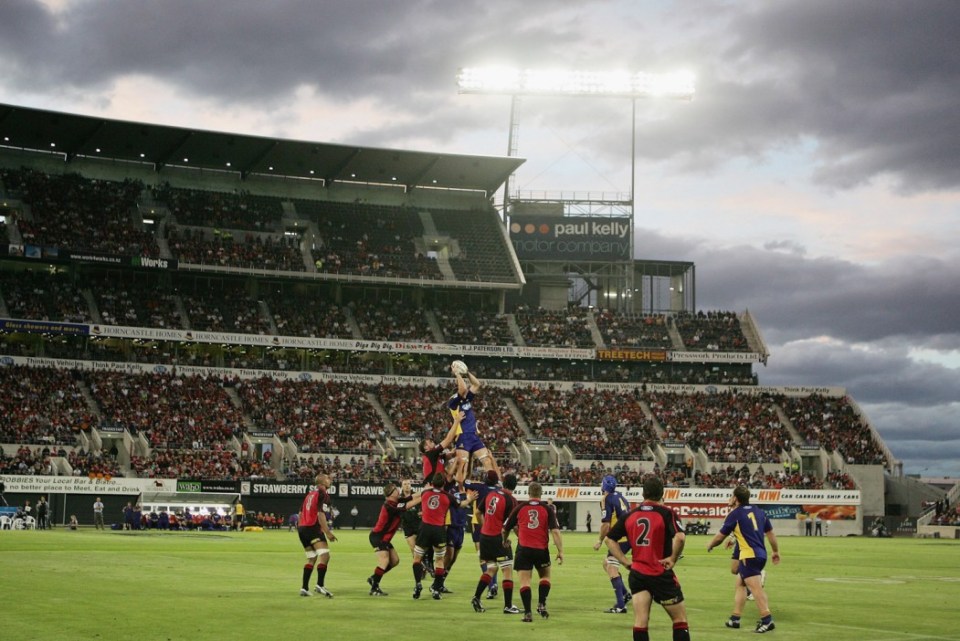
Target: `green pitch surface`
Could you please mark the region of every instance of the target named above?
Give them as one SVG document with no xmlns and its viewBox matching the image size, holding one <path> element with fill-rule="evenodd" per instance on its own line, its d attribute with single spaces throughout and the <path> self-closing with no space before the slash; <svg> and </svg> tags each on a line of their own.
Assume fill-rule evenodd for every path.
<svg viewBox="0 0 960 641">
<path fill-rule="evenodd" d="M 614 596 L 601 567 L 601 553 L 591 549 L 596 535 L 565 533 L 566 563 L 554 567 L 549 619 L 523 624 L 518 615 L 502 615 L 502 599 L 483 601 L 487 612 L 475 614 L 469 603 L 479 575 L 474 552 L 465 550 L 446 584 L 455 592 L 441 601 L 413 600 L 409 550 L 401 549 L 401 565 L 383 578 L 387 598 L 369 597 L 366 581 L 376 563 L 364 531 L 338 531 L 326 583 L 336 598 L 298 597 L 304 557 L 295 533 L 286 530 L 254 533 L 134 533 L 61 530 L 0 532 L 0 640 L 62 639 L 213 640 L 281 639 L 372 640 L 476 639 L 631 640 L 632 615 L 603 614 Z M 879 641 L 960 640 L 960 541 L 785 537 L 781 539 L 783 563 L 769 568 L 767 586 L 777 627 L 771 634 L 782 640 Z M 752 638 L 757 606 L 748 601 L 740 631 L 722 627 L 731 610 L 733 577 L 729 573 L 729 554 L 719 549 L 708 555 L 704 550 L 709 537 L 692 535 L 677 570 L 686 598 L 693 640 Z M 650 639 L 671 640 L 669 619 L 659 606 L 653 606 Z M 520 604 L 518 587 L 513 601 Z"/>
</svg>

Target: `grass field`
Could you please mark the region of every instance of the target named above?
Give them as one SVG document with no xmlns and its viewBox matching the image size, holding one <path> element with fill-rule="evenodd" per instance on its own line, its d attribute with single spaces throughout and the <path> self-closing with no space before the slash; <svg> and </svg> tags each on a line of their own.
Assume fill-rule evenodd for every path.
<svg viewBox="0 0 960 641">
<path fill-rule="evenodd" d="M 632 615 L 607 615 L 601 611 L 612 604 L 612 591 L 600 567 L 601 553 L 591 550 L 595 535 L 565 533 L 566 563 L 554 569 L 549 619 L 523 625 L 518 615 L 502 615 L 502 599 L 482 614 L 473 613 L 469 602 L 479 574 L 474 555 L 466 550 L 447 582 L 454 593 L 440 601 L 411 599 L 412 580 L 407 549 L 401 549 L 401 565 L 382 580 L 389 598 L 368 597 L 366 579 L 376 562 L 363 531 L 339 531 L 326 581 L 336 598 L 298 597 L 303 555 L 295 534 L 285 530 L 257 533 L 135 533 L 59 530 L 0 532 L 0 638 L 13 641 L 67 639 L 203 640 L 208 639 L 323 639 L 328 641 L 379 639 L 423 641 L 431 630 L 443 639 L 528 639 L 535 635 L 552 640 L 631 639 Z M 960 640 L 960 543 L 936 540 L 783 537 L 780 542 L 784 562 L 769 570 L 767 584 L 777 628 L 772 634 L 782 640 L 879 641 Z M 691 536 L 677 571 L 685 593 L 693 639 L 697 641 L 751 636 L 757 608 L 748 602 L 743 630 L 728 630 L 722 626 L 731 609 L 733 577 L 728 573 L 729 553 L 705 553 L 706 536 Z M 651 639 L 671 639 L 668 616 L 656 605 L 651 622 Z"/>
</svg>

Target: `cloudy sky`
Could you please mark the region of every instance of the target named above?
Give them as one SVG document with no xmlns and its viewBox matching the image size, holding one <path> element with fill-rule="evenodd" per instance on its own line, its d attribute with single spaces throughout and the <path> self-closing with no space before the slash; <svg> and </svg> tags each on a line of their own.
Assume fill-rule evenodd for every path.
<svg viewBox="0 0 960 641">
<path fill-rule="evenodd" d="M 453 153 L 506 155 L 510 98 L 457 94 L 457 67 L 499 64 L 519 67 L 646 71 L 691 70 L 698 80 L 693 102 L 640 101 L 637 105 L 637 257 L 695 261 L 699 309 L 752 310 L 773 355 L 760 373 L 761 383 L 845 386 L 868 414 L 908 473 L 960 477 L 960 51 L 960 3 L 953 0 L 640 1 L 466 0 L 165 0 L 5 0 L 0 3 L 0 103 L 155 123 L 301 139 Z M 527 98 L 518 106 L 518 154 L 528 160 L 517 174 L 517 187 L 525 191 L 630 192 L 630 102 L 623 100 Z"/>
</svg>

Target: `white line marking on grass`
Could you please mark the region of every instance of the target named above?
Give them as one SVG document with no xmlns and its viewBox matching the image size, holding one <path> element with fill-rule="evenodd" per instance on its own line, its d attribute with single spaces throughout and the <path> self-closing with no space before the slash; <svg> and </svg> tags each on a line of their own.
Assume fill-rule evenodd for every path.
<svg viewBox="0 0 960 641">
<path fill-rule="evenodd" d="M 900 637 L 912 639 L 936 639 L 944 641 L 960 641 L 960 637 L 949 637 L 898 631 L 888 631 L 872 628 L 836 624 L 809 622 L 808 625 L 861 631 L 874 633 L 896 635 Z M 895 641 L 886 637 L 884 641 Z"/>
</svg>

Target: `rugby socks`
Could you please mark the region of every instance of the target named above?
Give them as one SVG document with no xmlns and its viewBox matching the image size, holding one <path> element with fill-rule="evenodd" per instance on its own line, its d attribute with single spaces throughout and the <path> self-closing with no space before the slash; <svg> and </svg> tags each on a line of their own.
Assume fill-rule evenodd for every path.
<svg viewBox="0 0 960 641">
<path fill-rule="evenodd" d="M 439 591 L 442 590 L 446 576 L 446 572 L 445 568 L 435 568 L 434 588 Z"/>
<path fill-rule="evenodd" d="M 772 621 L 772 614 L 768 613 L 766 616 L 762 616 L 761 618 L 761 622 L 765 625 L 770 624 Z"/>
<path fill-rule="evenodd" d="M 309 590 L 309 585 L 310 577 L 313 571 L 313 566 L 309 564 L 305 564 L 303 568 L 302 589 Z"/>
<path fill-rule="evenodd" d="M 530 587 L 520 587 L 520 594 L 524 612 L 531 612 L 531 591 Z M 507 584 L 506 580 L 504 583 Z M 506 587 L 505 590 L 506 593 Z"/>
<path fill-rule="evenodd" d="M 673 624 L 673 641 L 690 641 L 689 627 L 687 622 L 679 622 Z"/>
<path fill-rule="evenodd" d="M 512 601 L 513 595 L 513 585 L 514 585 L 512 580 L 504 580 L 502 583 L 504 598 L 504 603 L 505 607 L 509 607 L 513 605 Z"/>
<path fill-rule="evenodd" d="M 551 588 L 551 584 L 549 580 L 544 579 L 539 582 L 538 603 L 546 605 L 545 604 Z"/>
<path fill-rule="evenodd" d="M 475 598 L 479 599 L 482 595 L 484 591 L 490 584 L 492 579 L 488 574 L 484 573 L 481 576 L 475 591 Z"/>
<path fill-rule="evenodd" d="M 619 574 L 615 577 L 610 579 L 611 583 L 616 595 L 616 608 L 625 608 L 625 598 L 626 590 L 623 583 L 622 577 Z"/>
<path fill-rule="evenodd" d="M 386 570 L 377 566 L 372 577 L 371 576 L 372 582 L 371 587 L 379 587 L 380 582 L 382 577 L 388 570 Z"/>
<path fill-rule="evenodd" d="M 649 641 L 649 634 L 647 628 L 633 627 L 633 641 Z"/>
<path fill-rule="evenodd" d="M 417 584 L 421 583 L 424 573 L 424 568 L 422 562 L 413 562 L 413 572 L 415 580 Z"/>
<path fill-rule="evenodd" d="M 323 563 L 317 563 L 317 585 L 321 587 L 325 586 L 325 577 L 327 568 L 327 564 Z"/>
</svg>

